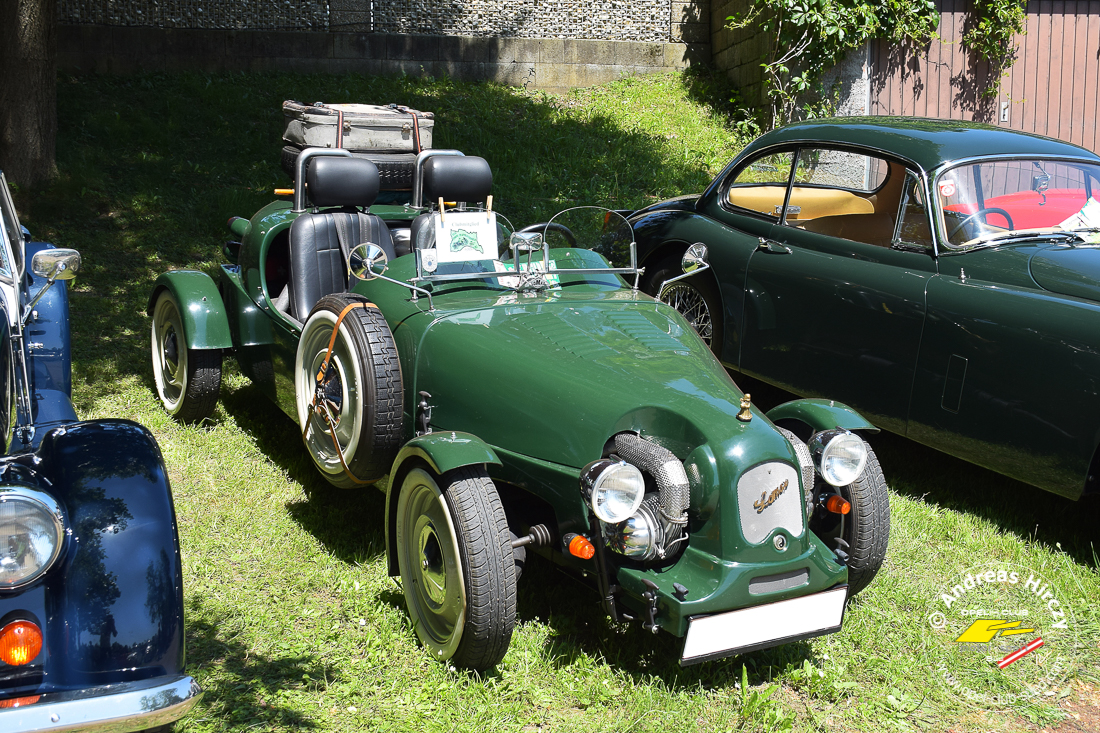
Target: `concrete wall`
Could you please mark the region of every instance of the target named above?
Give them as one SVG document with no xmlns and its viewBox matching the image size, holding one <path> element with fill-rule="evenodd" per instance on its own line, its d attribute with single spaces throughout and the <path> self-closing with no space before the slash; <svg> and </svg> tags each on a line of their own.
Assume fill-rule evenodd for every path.
<svg viewBox="0 0 1100 733">
<path fill-rule="evenodd" d="M 59 69 L 72 72 L 127 73 L 192 69 L 211 71 L 257 71 L 274 70 L 304 72 L 429 75 L 469 80 L 492 80 L 508 84 L 556 91 L 602 83 L 628 75 L 671 71 L 710 61 L 709 44 L 663 43 L 574 39 L 540 39 L 341 32 L 226 30 L 127 27 L 98 25 L 60 25 L 58 43 Z"/>
<path fill-rule="evenodd" d="M 747 17 L 753 7 L 752 0 L 712 0 L 710 16 L 710 35 L 713 63 L 718 69 L 726 72 L 729 79 L 739 88 L 744 102 L 751 106 L 770 107 L 770 102 L 766 95 L 762 62 L 770 52 L 774 39 L 762 33 L 757 22 L 732 30 L 727 28 L 727 18 L 732 15 L 742 18 Z M 870 107 L 869 45 L 850 53 L 843 61 L 824 75 L 822 81 L 827 89 L 837 82 L 839 97 L 835 100 L 837 115 L 850 116 L 868 114 Z"/>
</svg>

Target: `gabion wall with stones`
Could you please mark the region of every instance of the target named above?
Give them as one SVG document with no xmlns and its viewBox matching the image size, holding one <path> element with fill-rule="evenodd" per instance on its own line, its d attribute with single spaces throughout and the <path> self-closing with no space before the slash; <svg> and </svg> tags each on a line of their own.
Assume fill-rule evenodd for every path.
<svg viewBox="0 0 1100 733">
<path fill-rule="evenodd" d="M 95 24 L 100 25 L 232 30 L 327 30 L 329 26 L 329 0 L 58 0 L 58 21 L 63 24 Z"/>
<path fill-rule="evenodd" d="M 84 24 L 242 30 L 342 30 L 342 18 L 356 15 L 358 30 L 364 24 L 358 18 L 368 17 L 371 31 L 439 35 L 616 40 L 643 42 L 669 42 L 672 0 L 59 0 L 59 22 L 67 24 Z"/>
<path fill-rule="evenodd" d="M 653 42 L 668 42 L 671 16 L 671 0 L 374 0 L 372 10 L 374 30 L 382 32 L 445 35 L 521 37 L 528 38 L 567 38 Z M 345 7 L 348 0 L 331 0 Z M 362 0 L 353 0 L 361 5 L 370 4 Z"/>
</svg>

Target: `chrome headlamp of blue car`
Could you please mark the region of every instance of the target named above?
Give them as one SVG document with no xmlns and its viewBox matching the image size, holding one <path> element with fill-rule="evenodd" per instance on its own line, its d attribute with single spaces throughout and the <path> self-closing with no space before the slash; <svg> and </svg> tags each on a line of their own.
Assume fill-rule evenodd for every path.
<svg viewBox="0 0 1100 733">
<path fill-rule="evenodd" d="M 29 585 L 46 573 L 58 558 L 64 541 L 65 522 L 61 507 L 53 498 L 43 492 L 21 486 L 0 487 L 0 590 L 9 590 Z"/>
</svg>

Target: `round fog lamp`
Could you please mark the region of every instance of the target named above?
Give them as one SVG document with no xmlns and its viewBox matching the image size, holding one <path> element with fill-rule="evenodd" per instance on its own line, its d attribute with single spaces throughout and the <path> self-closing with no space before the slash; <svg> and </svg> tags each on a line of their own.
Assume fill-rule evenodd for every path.
<svg viewBox="0 0 1100 733">
<path fill-rule="evenodd" d="M 63 526 L 60 509 L 51 497 L 39 491 L 21 488 L 15 489 L 0 489 L 0 590 L 12 589 L 31 583 L 47 571 L 60 553 L 63 536 Z"/>
<path fill-rule="evenodd" d="M 592 510 L 599 519 L 607 523 L 618 523 L 627 519 L 637 510 L 643 499 L 645 490 L 644 477 L 638 468 L 624 461 L 614 461 L 603 459 L 588 465 L 581 474 L 581 484 Z"/>
<path fill-rule="evenodd" d="M 808 446 L 814 459 L 815 466 L 826 482 L 837 487 L 849 485 L 856 480 L 865 468 L 867 459 L 867 447 L 861 437 L 846 430 L 838 429 L 816 433 L 810 439 Z"/>
</svg>

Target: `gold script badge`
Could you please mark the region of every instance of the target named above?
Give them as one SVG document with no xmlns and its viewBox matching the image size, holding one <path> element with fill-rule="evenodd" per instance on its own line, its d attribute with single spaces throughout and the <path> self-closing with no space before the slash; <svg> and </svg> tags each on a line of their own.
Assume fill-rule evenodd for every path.
<svg viewBox="0 0 1100 733">
<path fill-rule="evenodd" d="M 770 492 L 762 492 L 760 499 L 754 502 L 753 506 L 755 507 L 758 514 L 775 502 L 787 489 L 789 484 L 789 480 L 784 480 L 778 487 Z"/>
</svg>

